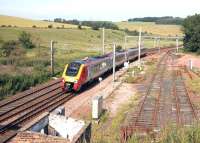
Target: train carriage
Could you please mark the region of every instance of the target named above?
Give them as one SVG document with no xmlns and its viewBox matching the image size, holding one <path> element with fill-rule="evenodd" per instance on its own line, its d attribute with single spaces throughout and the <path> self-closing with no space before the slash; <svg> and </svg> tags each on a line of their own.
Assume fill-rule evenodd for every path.
<svg viewBox="0 0 200 143">
<path fill-rule="evenodd" d="M 113 53 L 112 53 L 101 56 L 93 57 L 81 60 L 78 60 L 66 65 L 62 76 L 63 80 L 62 81 L 62 87 L 63 91 L 69 91 L 73 90 L 76 91 L 80 90 L 81 87 L 88 82 L 93 80 L 99 77 L 105 73 L 113 68 Z M 134 60 L 138 55 L 138 49 L 134 48 L 130 49 L 127 50 L 129 51 L 117 51 L 116 54 L 116 67 L 123 65 L 123 63 L 130 60 Z M 145 48 L 141 49 L 141 55 L 144 55 L 145 53 Z"/>
<path fill-rule="evenodd" d="M 93 80 L 106 72 L 111 69 L 112 69 L 112 61 L 110 56 L 106 55 L 106 56 L 93 57 L 78 61 L 75 61 L 69 64 L 67 64 L 64 70 L 62 77 L 63 77 L 62 84 L 62 89 L 66 91 L 73 90 L 77 91 L 80 90 L 81 86 L 89 81 Z"/>
</svg>

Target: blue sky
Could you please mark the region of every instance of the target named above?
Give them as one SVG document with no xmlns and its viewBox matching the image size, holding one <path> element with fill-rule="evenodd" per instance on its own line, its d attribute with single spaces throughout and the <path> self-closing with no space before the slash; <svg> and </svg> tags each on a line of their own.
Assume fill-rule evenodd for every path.
<svg viewBox="0 0 200 143">
<path fill-rule="evenodd" d="M 92 20 L 103 20 L 116 21 L 127 20 L 128 18 L 150 16 L 174 16 L 185 17 L 196 13 L 200 13 L 200 0 L 0 0 L 0 14 L 13 16 L 17 16 L 26 18 L 39 19 L 52 19 L 58 17 L 69 19 Z"/>
</svg>

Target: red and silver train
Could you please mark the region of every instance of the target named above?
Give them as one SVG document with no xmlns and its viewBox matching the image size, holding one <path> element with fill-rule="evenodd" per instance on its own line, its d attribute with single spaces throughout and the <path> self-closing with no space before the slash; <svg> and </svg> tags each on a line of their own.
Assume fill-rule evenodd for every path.
<svg viewBox="0 0 200 143">
<path fill-rule="evenodd" d="M 79 91 L 83 85 L 87 83 L 96 79 L 101 76 L 105 73 L 110 70 L 112 70 L 113 63 L 113 53 L 111 53 L 101 56 L 86 58 L 88 59 L 74 61 L 66 65 L 62 75 L 62 87 L 63 91 L 67 92 L 68 91 Z M 132 48 L 125 51 L 116 51 L 116 67 L 122 66 L 124 62 L 133 60 L 138 57 L 138 49 L 134 48 Z M 141 48 L 141 56 L 145 55 L 147 50 L 148 49 L 143 48 L 142 50 Z"/>
</svg>

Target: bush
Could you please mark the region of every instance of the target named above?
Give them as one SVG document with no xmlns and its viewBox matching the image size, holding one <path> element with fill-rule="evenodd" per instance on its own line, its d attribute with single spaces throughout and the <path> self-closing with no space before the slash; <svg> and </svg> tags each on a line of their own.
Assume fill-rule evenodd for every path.
<svg viewBox="0 0 200 143">
<path fill-rule="evenodd" d="M 78 29 L 82 29 L 82 27 L 79 23 L 78 28 Z"/>
<path fill-rule="evenodd" d="M 117 45 L 116 47 L 116 51 L 121 51 L 122 50 L 122 46 L 121 45 Z"/>
<path fill-rule="evenodd" d="M 13 40 L 9 41 L 8 41 L 4 43 L 3 44 L 1 48 L 1 56 L 5 57 L 10 56 L 11 52 L 15 49 L 16 49 L 17 42 Z"/>
<path fill-rule="evenodd" d="M 35 47 L 35 46 L 31 40 L 31 35 L 28 33 L 23 31 L 20 35 L 19 38 L 19 40 L 23 47 L 27 49 L 31 49 Z"/>
<path fill-rule="evenodd" d="M 187 17 L 184 21 L 183 24 L 183 31 L 185 35 L 183 42 L 184 47 L 186 51 L 197 52 L 199 52 L 200 50 L 200 14 L 195 14 L 195 15 Z"/>
<path fill-rule="evenodd" d="M 6 27 L 6 25 L 1 25 L 1 27 Z"/>
<path fill-rule="evenodd" d="M 53 25 L 48 25 L 48 28 L 53 28 Z"/>
<path fill-rule="evenodd" d="M 94 30 L 99 30 L 99 27 L 97 25 L 93 25 L 92 28 Z"/>
<path fill-rule="evenodd" d="M 35 25 L 33 25 L 32 28 L 37 28 L 37 26 Z"/>
<path fill-rule="evenodd" d="M 36 73 L 32 75 L 14 75 L 14 76 L 6 74 L 7 75 L 0 75 L 0 98 L 2 98 L 7 95 L 11 94 L 15 94 L 16 92 L 20 92 L 28 89 L 32 86 L 34 86 L 39 83 L 41 83 L 49 79 L 50 75 L 51 74 L 41 72 L 40 73 Z"/>
</svg>

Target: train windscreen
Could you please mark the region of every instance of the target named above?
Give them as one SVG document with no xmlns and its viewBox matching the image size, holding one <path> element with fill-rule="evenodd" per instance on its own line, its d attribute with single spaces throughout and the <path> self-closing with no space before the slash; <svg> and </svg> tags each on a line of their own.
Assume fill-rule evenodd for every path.
<svg viewBox="0 0 200 143">
<path fill-rule="evenodd" d="M 81 65 L 82 64 L 75 62 L 73 62 L 69 64 L 67 69 L 66 74 L 68 76 L 76 76 L 78 73 L 79 69 Z"/>
</svg>

